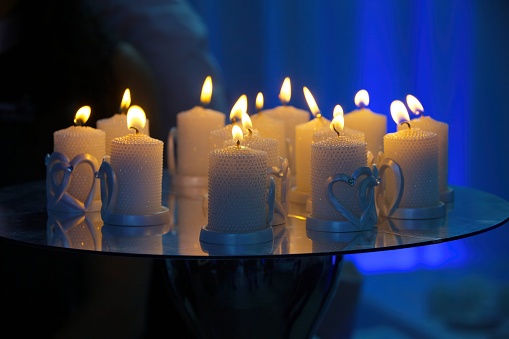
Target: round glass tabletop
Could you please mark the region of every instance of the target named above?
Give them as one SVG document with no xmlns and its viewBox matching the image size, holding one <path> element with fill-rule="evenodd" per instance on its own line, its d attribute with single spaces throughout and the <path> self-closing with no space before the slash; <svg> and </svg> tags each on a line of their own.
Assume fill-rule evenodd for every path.
<svg viewBox="0 0 509 339">
<path fill-rule="evenodd" d="M 438 243 L 462 238 L 484 232 L 502 225 L 509 220 L 509 202 L 486 192 L 463 187 L 454 186 L 454 202 L 447 205 L 446 217 L 435 219 L 411 220 L 379 218 L 376 227 L 368 231 L 343 233 L 309 231 L 306 226 L 306 209 L 303 205 L 290 204 L 288 217 L 286 223 L 273 227 L 273 240 L 257 244 L 243 245 L 220 245 L 200 242 L 200 229 L 207 224 L 206 203 L 203 192 L 197 189 L 193 192 L 173 194 L 166 175 L 163 184 L 163 206 L 168 207 L 170 211 L 167 223 L 154 226 L 117 226 L 104 224 L 98 211 L 79 214 L 69 214 L 47 211 L 45 182 L 41 181 L 0 189 L 0 237 L 25 244 L 76 251 L 89 251 L 103 253 L 167 258 L 198 259 L 208 257 L 252 257 L 342 254 L 348 254 L 395 249 Z"/>
</svg>

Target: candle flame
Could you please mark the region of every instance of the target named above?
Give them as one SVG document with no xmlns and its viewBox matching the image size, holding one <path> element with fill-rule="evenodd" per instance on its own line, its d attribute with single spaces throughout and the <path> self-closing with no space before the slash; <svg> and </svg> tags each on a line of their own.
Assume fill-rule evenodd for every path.
<svg viewBox="0 0 509 339">
<path fill-rule="evenodd" d="M 75 114 L 74 123 L 77 125 L 84 125 L 87 121 L 89 118 L 91 113 L 91 109 L 90 106 L 82 106 L 82 107 L 78 109 L 77 113 Z"/>
<path fill-rule="evenodd" d="M 142 130 L 145 126 L 146 122 L 146 116 L 144 111 L 140 106 L 134 105 L 128 109 L 127 116 L 127 127 L 130 129 L 134 129 L 138 131 Z"/>
<path fill-rule="evenodd" d="M 337 104 L 334 108 L 333 112 L 333 116 L 334 118 L 338 115 L 344 115 L 344 113 L 343 109 L 341 105 Z"/>
<path fill-rule="evenodd" d="M 308 104 L 309 107 L 312 113 L 315 117 L 320 117 L 321 115 L 320 111 L 313 96 L 309 90 L 305 85 L 303 88 L 304 95 Z"/>
<path fill-rule="evenodd" d="M 252 129 L 252 121 L 249 115 L 245 112 L 243 112 L 242 117 L 242 125 L 245 131 L 246 130 L 251 131 Z"/>
<path fill-rule="evenodd" d="M 201 93 L 200 100 L 203 105 L 206 105 L 210 103 L 211 99 L 213 86 L 212 84 L 212 80 L 211 76 L 207 76 L 202 87 L 202 91 Z"/>
<path fill-rule="evenodd" d="M 123 95 L 120 107 L 120 111 L 124 114 L 126 113 L 131 103 L 131 99 L 130 90 L 129 88 L 126 88 Z"/>
<path fill-rule="evenodd" d="M 401 124 L 405 122 L 409 122 L 410 120 L 408 112 L 406 107 L 403 102 L 399 100 L 396 100 L 391 103 L 390 107 L 391 115 L 396 124 L 400 125 Z"/>
<path fill-rule="evenodd" d="M 263 109 L 264 101 L 263 93 L 259 92 L 256 97 L 256 107 L 257 111 L 261 111 Z"/>
<path fill-rule="evenodd" d="M 240 140 L 243 140 L 243 132 L 240 126 L 236 125 L 234 125 L 232 129 L 232 134 L 233 140 L 235 140 L 238 147 L 240 144 Z"/>
<path fill-rule="evenodd" d="M 421 112 L 424 112 L 424 109 L 422 105 L 418 99 L 414 96 L 410 94 L 409 93 L 406 97 L 406 101 L 409 108 L 415 115 L 419 115 L 423 113 Z"/>
<path fill-rule="evenodd" d="M 343 130 L 344 126 L 344 115 L 342 114 L 336 114 L 330 124 L 330 126 L 331 130 L 335 131 L 338 135 L 339 137 L 339 132 Z"/>
<path fill-rule="evenodd" d="M 357 92 L 355 96 L 354 101 L 357 107 L 367 107 L 369 104 L 369 95 L 367 91 L 363 89 Z"/>
<path fill-rule="evenodd" d="M 282 104 L 284 105 L 288 104 L 291 98 L 291 84 L 289 76 L 288 78 L 287 76 L 284 80 L 280 91 L 279 98 Z"/>
<path fill-rule="evenodd" d="M 244 94 L 242 94 L 232 108 L 230 115 L 230 120 L 233 122 L 240 121 L 244 112 L 247 112 L 247 96 Z"/>
</svg>

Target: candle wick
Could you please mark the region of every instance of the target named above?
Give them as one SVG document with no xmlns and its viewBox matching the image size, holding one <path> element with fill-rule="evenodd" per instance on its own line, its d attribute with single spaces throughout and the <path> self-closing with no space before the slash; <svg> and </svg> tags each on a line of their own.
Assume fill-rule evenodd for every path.
<svg viewBox="0 0 509 339">
<path fill-rule="evenodd" d="M 75 126 L 84 126 L 84 121 L 81 119 L 76 119 L 74 120 Z"/>
<path fill-rule="evenodd" d="M 333 129 L 337 134 L 338 138 L 340 136 L 340 132 L 336 129 L 335 125 L 333 125 Z"/>
<path fill-rule="evenodd" d="M 252 136 L 252 130 L 248 128 L 249 135 Z"/>
<path fill-rule="evenodd" d="M 406 124 L 410 130 L 411 128 L 411 126 L 409 122 L 407 121 L 405 121 L 400 124 L 401 125 Z"/>
<path fill-rule="evenodd" d="M 139 130 L 135 127 L 131 126 L 130 129 L 134 129 L 137 135 L 138 133 L 139 135 Z"/>
<path fill-rule="evenodd" d="M 240 145 L 240 140 L 237 140 L 236 143 L 236 145 L 239 149 Z"/>
</svg>

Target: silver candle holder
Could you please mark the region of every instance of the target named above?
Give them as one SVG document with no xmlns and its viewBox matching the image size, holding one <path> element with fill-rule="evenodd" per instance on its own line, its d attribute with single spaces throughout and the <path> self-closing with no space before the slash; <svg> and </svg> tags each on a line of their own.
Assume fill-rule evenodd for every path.
<svg viewBox="0 0 509 339">
<path fill-rule="evenodd" d="M 161 205 L 158 211 L 144 214 L 129 214 L 116 212 L 117 198 L 118 200 L 119 184 L 115 172 L 107 160 L 106 156 L 98 171 L 97 176 L 100 180 L 101 196 L 102 203 L 101 214 L 103 220 L 105 224 L 124 226 L 138 226 L 161 225 L 167 223 L 169 220 L 169 208 Z"/>
<path fill-rule="evenodd" d="M 325 200 L 329 203 L 333 210 L 339 213 L 344 218 L 341 220 L 329 220 L 310 212 L 306 219 L 306 229 L 309 231 L 332 232 L 352 232 L 369 230 L 375 227 L 377 221 L 377 217 L 374 192 L 374 188 L 379 184 L 378 171 L 375 165 L 373 169 L 366 166 L 362 166 L 357 169 L 350 175 L 342 173 L 338 173 L 329 177 L 324 184 Z M 360 214 L 356 214 L 344 205 L 334 191 L 335 184 L 344 184 L 356 187 L 354 196 L 350 198 L 358 201 L 361 210 Z"/>
<path fill-rule="evenodd" d="M 100 196 L 97 194 L 99 183 L 96 177 L 96 173 L 99 167 L 99 162 L 93 155 L 84 153 L 77 155 L 71 159 L 59 152 L 54 152 L 50 155 L 48 153 L 45 159 L 46 171 L 46 187 L 47 209 L 53 211 L 71 213 L 96 212 L 101 209 L 101 203 Z"/>
<path fill-rule="evenodd" d="M 379 171 L 379 175 L 383 184 L 378 187 L 376 191 L 376 202 L 378 209 L 380 215 L 388 218 L 403 219 L 432 219 L 444 217 L 446 213 L 445 204 L 437 199 L 437 204 L 433 206 L 414 208 L 406 208 L 400 206 L 404 191 L 405 183 L 403 171 L 397 162 L 390 158 L 385 157 L 381 161 Z M 393 174 L 394 182 L 392 189 L 394 193 L 392 194 L 387 194 L 386 179 L 386 175 L 389 171 Z"/>
</svg>

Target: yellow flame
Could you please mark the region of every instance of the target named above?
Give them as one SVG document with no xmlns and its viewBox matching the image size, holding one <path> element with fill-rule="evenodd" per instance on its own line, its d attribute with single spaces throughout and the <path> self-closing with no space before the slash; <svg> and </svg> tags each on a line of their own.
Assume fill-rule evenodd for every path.
<svg viewBox="0 0 509 339">
<path fill-rule="evenodd" d="M 252 122 L 250 116 L 245 112 L 243 112 L 242 117 L 242 125 L 245 131 L 246 130 L 252 130 Z"/>
<path fill-rule="evenodd" d="M 211 100 L 213 86 L 211 76 L 207 76 L 204 82 L 200 98 L 201 103 L 205 105 L 209 104 Z"/>
<path fill-rule="evenodd" d="M 330 129 L 337 132 L 335 133 L 337 133 L 343 130 L 344 126 L 344 115 L 342 114 L 337 114 L 333 119 L 330 124 Z"/>
<path fill-rule="evenodd" d="M 320 111 L 313 96 L 309 90 L 305 85 L 303 88 L 304 95 L 306 99 L 308 105 L 313 115 L 317 117 L 320 117 L 321 115 Z"/>
<path fill-rule="evenodd" d="M 361 90 L 359 90 L 356 94 L 354 100 L 357 107 L 364 107 L 369 105 L 369 95 L 367 91 L 363 89 Z"/>
<path fill-rule="evenodd" d="M 91 113 L 91 107 L 89 106 L 82 106 L 82 107 L 78 109 L 77 113 L 75 114 L 74 123 L 77 124 L 85 124 L 89 118 Z"/>
<path fill-rule="evenodd" d="M 337 104 L 334 108 L 333 112 L 333 116 L 334 118 L 338 115 L 344 115 L 344 113 L 343 109 L 341 105 Z"/>
<path fill-rule="evenodd" d="M 284 105 L 288 104 L 291 98 L 291 84 L 289 76 L 288 78 L 287 76 L 284 80 L 280 91 L 279 98 L 282 104 Z"/>
<path fill-rule="evenodd" d="M 138 131 L 142 130 L 145 126 L 146 122 L 146 116 L 144 111 L 140 106 L 134 105 L 128 109 L 127 116 L 127 126 L 129 129 L 132 128 L 136 129 Z"/>
<path fill-rule="evenodd" d="M 232 134 L 233 140 L 234 140 L 238 143 L 241 141 L 239 140 L 243 140 L 243 132 L 240 126 L 236 125 L 234 125 L 232 129 Z"/>
<path fill-rule="evenodd" d="M 121 112 L 125 114 L 127 111 L 131 103 L 131 99 L 130 90 L 129 88 L 126 88 L 123 95 L 120 107 Z"/>
<path fill-rule="evenodd" d="M 257 111 L 261 111 L 263 109 L 264 101 L 263 93 L 259 92 L 256 97 L 256 107 Z"/>
<path fill-rule="evenodd" d="M 422 105 L 418 99 L 414 96 L 410 94 L 409 93 L 406 97 L 406 101 L 409 108 L 415 115 L 418 115 L 425 111 Z"/>
<path fill-rule="evenodd" d="M 409 122 L 410 120 L 408 112 L 406 107 L 403 102 L 399 100 L 396 100 L 391 103 L 390 107 L 391 115 L 396 124 L 400 124 L 404 122 Z"/>
<path fill-rule="evenodd" d="M 247 112 L 247 96 L 244 94 L 242 94 L 232 108 L 230 115 L 230 120 L 233 121 L 238 121 L 242 119 L 243 112 Z"/>
</svg>

